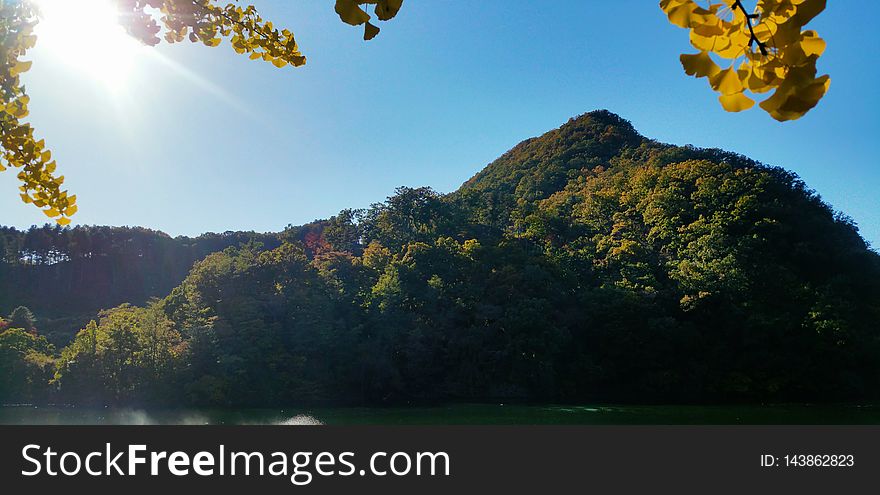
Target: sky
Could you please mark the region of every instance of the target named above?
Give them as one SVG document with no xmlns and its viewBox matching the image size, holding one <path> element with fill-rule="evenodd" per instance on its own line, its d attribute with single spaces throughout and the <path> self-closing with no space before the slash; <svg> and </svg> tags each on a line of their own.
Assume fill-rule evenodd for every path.
<svg viewBox="0 0 880 495">
<path fill-rule="evenodd" d="M 880 160 L 875 146 L 880 135 L 878 91 L 880 49 L 872 15 L 855 15 L 837 1 L 809 25 L 829 42 L 818 69 L 832 78 L 829 94 L 799 122 L 778 123 L 758 108 L 738 114 L 724 113 L 706 82 L 685 76 L 678 61 L 679 53 L 692 52 L 686 31 L 669 24 L 655 1 L 629 1 L 406 0 L 400 13 L 370 42 L 362 41 L 362 30 L 339 22 L 330 0 L 250 0 L 266 18 L 293 31 L 308 61 L 305 67 L 279 69 L 234 53 L 226 42 L 216 49 L 190 43 L 121 49 L 124 43 L 104 43 L 113 27 L 101 17 L 98 31 L 71 23 L 46 29 L 29 57 L 35 65 L 23 78 L 31 97 L 31 121 L 53 152 L 68 189 L 78 197 L 79 210 L 72 224 L 145 226 L 179 236 L 231 230 L 275 231 L 383 200 L 398 186 L 429 186 L 448 193 L 523 139 L 541 134 L 584 112 L 605 108 L 629 120 L 643 135 L 663 142 L 728 149 L 795 172 L 828 203 L 855 219 L 867 241 L 880 246 Z M 0 173 L 0 224 L 24 228 L 48 220 L 40 211 L 19 201 L 15 173 Z"/>
</svg>

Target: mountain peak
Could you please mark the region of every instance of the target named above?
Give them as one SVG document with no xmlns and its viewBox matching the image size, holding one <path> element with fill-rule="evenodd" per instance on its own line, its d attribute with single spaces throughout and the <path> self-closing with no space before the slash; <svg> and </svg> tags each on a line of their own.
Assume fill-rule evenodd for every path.
<svg viewBox="0 0 880 495">
<path fill-rule="evenodd" d="M 493 203 L 502 202 L 502 218 L 514 207 L 517 198 L 528 201 L 543 199 L 562 189 L 569 179 L 570 173 L 585 170 L 591 170 L 599 166 L 607 167 L 613 158 L 620 155 L 623 150 L 636 148 L 647 140 L 635 130 L 630 122 L 607 110 L 595 110 L 573 118 L 558 128 L 521 142 L 463 184 L 458 193 L 467 196 L 488 194 L 494 198 Z"/>
<path fill-rule="evenodd" d="M 629 138 L 633 141 L 639 141 L 632 144 L 639 145 L 643 137 L 633 126 L 629 121 L 606 109 L 597 109 L 571 118 L 567 123 L 560 127 L 560 130 L 571 127 L 590 128 L 597 130 L 601 128 L 614 127 L 620 134 Z"/>
</svg>

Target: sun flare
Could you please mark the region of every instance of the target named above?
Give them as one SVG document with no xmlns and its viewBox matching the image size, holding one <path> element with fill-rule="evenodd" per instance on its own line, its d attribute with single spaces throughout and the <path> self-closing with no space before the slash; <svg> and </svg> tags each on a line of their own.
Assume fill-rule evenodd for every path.
<svg viewBox="0 0 880 495">
<path fill-rule="evenodd" d="M 37 47 L 80 72 L 104 84 L 111 90 L 119 90 L 123 88 L 132 71 L 139 52 L 145 48 L 136 40 L 127 34 L 124 28 L 119 24 L 117 9 L 110 0 L 32 0 L 39 6 L 41 13 L 35 32 L 38 38 Z"/>
</svg>

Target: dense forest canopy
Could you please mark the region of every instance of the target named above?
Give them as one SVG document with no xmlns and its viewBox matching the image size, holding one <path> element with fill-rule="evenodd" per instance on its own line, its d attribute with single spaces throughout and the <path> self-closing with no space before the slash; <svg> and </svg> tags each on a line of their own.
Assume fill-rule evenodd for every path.
<svg viewBox="0 0 880 495">
<path fill-rule="evenodd" d="M 228 232 L 220 234 L 205 234 L 196 238 L 179 237 L 172 238 L 163 233 L 141 228 L 82 226 L 71 228 L 47 225 L 22 231 L 0 226 L 0 314 L 6 314 L 17 306 L 23 305 L 40 314 L 43 322 L 42 330 L 57 343 L 66 343 L 76 330 L 68 325 L 83 325 L 96 316 L 99 310 L 116 306 L 123 303 L 144 304 L 151 298 L 164 296 L 183 279 L 194 263 L 211 253 L 247 242 L 259 242 L 269 249 L 279 246 L 278 235 L 247 232 Z"/>
<path fill-rule="evenodd" d="M 369 404 L 448 400 L 639 401 L 820 401 L 877 399 L 880 381 L 880 256 L 866 245 L 852 221 L 832 209 L 792 173 L 728 152 L 662 144 L 640 136 L 627 121 L 602 110 L 573 119 L 558 129 L 518 145 L 449 195 L 426 188 L 401 188 L 385 202 L 275 234 L 236 233 L 183 240 L 144 230 L 99 228 L 3 230 L 4 261 L 0 266 L 0 310 L 26 305 L 36 310 L 29 329 L 5 321 L 0 328 L 1 402 L 168 405 L 277 405 L 317 401 Z M 45 340 L 41 315 L 86 314 L 109 307 L 68 341 Z"/>
</svg>

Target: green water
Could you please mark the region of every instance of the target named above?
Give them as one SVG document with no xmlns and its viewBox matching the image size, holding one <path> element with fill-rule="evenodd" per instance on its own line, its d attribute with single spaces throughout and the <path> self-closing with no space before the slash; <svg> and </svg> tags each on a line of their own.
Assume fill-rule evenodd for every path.
<svg viewBox="0 0 880 495">
<path fill-rule="evenodd" d="M 248 409 L 183 409 L 171 410 L 95 409 L 64 407 L 34 407 L 30 406 L 0 407 L 0 424 L 38 425 L 147 424 L 210 424 L 214 425 L 257 424 L 466 424 L 488 425 L 493 424 L 569 424 L 597 425 L 658 424 L 880 424 L 880 405 L 830 405 L 664 406 L 603 405 L 585 406 L 477 404 L 429 407 L 363 408 Z"/>
</svg>

